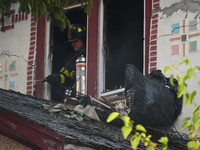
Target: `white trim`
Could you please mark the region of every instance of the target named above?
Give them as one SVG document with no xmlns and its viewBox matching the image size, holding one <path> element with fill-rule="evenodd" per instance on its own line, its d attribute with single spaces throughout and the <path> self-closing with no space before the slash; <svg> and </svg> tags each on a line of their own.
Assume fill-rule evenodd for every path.
<svg viewBox="0 0 200 150">
<path fill-rule="evenodd" d="M 88 19 L 89 21 L 88 14 L 87 16 L 86 20 L 87 18 L 87 22 L 86 29 L 87 33 L 86 36 L 87 34 L 86 41 L 86 48 L 85 46 L 86 50 L 86 91 L 85 91 L 87 95 L 87 91 L 88 85 L 87 87 L 88 83 L 87 85 L 88 77 L 88 66 L 87 68 L 88 64 L 88 56 L 87 58 L 88 54 L 88 23 L 89 25 Z"/>
<path fill-rule="evenodd" d="M 103 34 L 104 30 L 103 32 L 104 22 L 104 5 L 103 1 L 100 1 L 99 10 L 99 21 L 98 38 L 99 36 L 98 41 L 98 72 L 97 76 L 98 74 L 97 97 L 100 98 L 102 96 L 107 96 L 124 92 L 125 88 L 123 88 L 115 90 L 108 92 L 104 92 L 105 86 L 105 69 L 104 52 Z"/>
<path fill-rule="evenodd" d="M 119 89 L 111 91 L 104 93 L 101 94 L 101 96 L 108 96 L 120 93 L 123 93 L 125 90 L 125 88 L 120 88 L 122 89 Z"/>
<path fill-rule="evenodd" d="M 143 12 L 144 16 L 143 14 L 143 40 L 144 38 L 143 43 L 143 74 L 145 74 L 145 66 L 146 62 L 145 57 L 146 53 L 145 55 L 146 45 L 145 44 L 147 39 L 145 38 L 146 30 L 145 26 L 146 24 L 146 1 L 144 0 L 143 3 L 143 10 L 144 8 Z M 146 67 L 148 67 L 147 65 Z"/>
<path fill-rule="evenodd" d="M 97 48 L 98 56 L 97 60 L 98 62 L 98 67 L 97 65 L 98 70 L 97 74 L 98 78 L 97 91 L 97 95 L 98 99 L 100 97 L 102 92 L 103 92 L 104 84 L 104 78 L 103 74 L 104 70 L 104 64 L 102 64 L 103 60 L 103 49 L 104 51 L 103 42 L 103 24 L 104 24 L 103 20 L 104 16 L 104 10 L 103 12 L 104 6 L 103 1 L 100 1 L 99 4 L 100 4 L 99 7 L 99 23 L 98 27 L 99 25 L 98 34 L 98 50 Z"/>
<path fill-rule="evenodd" d="M 50 43 L 51 45 L 50 41 L 51 41 L 50 37 L 51 39 L 50 33 L 51 35 L 50 31 L 51 33 L 50 29 L 51 27 L 51 23 L 50 19 L 48 22 L 46 19 L 46 32 L 45 39 L 46 37 L 45 42 L 45 57 L 44 55 L 45 59 L 44 57 L 45 63 L 45 68 L 44 75 L 45 77 L 50 74 L 51 74 L 52 66 L 52 56 L 50 52 L 50 47 L 51 49 Z M 44 99 L 50 100 L 51 98 L 51 87 L 46 81 L 44 84 Z"/>
</svg>

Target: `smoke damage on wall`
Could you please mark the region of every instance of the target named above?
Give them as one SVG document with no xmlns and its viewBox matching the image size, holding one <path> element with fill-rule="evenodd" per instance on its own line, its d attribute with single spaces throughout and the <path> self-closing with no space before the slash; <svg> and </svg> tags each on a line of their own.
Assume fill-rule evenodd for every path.
<svg viewBox="0 0 200 150">
<path fill-rule="evenodd" d="M 168 7 L 163 8 L 159 8 L 159 7 L 153 10 L 153 14 L 154 13 L 162 12 L 163 14 L 161 18 L 162 18 L 165 14 L 167 18 L 168 17 L 173 16 L 171 15 L 179 10 L 184 11 L 182 12 L 186 12 L 185 19 L 187 18 L 188 12 L 196 13 L 197 14 L 195 18 L 194 19 L 198 17 L 200 13 L 200 1 L 196 0 L 198 1 L 194 0 L 182 0 L 182 1 L 175 3 Z"/>
</svg>

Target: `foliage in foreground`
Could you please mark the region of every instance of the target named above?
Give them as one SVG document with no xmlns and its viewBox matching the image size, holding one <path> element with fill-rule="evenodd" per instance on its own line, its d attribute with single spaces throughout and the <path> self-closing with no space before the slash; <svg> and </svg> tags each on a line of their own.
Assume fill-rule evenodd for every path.
<svg viewBox="0 0 200 150">
<path fill-rule="evenodd" d="M 191 140 L 187 143 L 188 150 L 196 150 L 200 148 L 200 143 L 199 138 L 197 135 L 200 131 L 200 106 L 195 104 L 195 96 L 196 98 L 198 91 L 200 93 L 199 88 L 195 90 L 190 93 L 187 91 L 188 87 L 188 81 L 195 78 L 196 80 L 196 76 L 197 70 L 199 73 L 200 67 L 200 66 L 191 67 L 190 64 L 190 60 L 188 59 L 184 59 L 186 60 L 181 61 L 178 65 L 166 66 L 164 70 L 165 75 L 168 71 L 178 70 L 181 65 L 186 65 L 184 66 L 188 67 L 185 73 L 185 75 L 181 75 L 171 74 L 170 77 L 170 85 L 174 85 L 173 79 L 176 78 L 178 79 L 178 91 L 177 96 L 179 99 L 182 95 L 184 97 L 184 101 L 185 107 L 192 105 L 196 106 L 193 110 L 190 117 L 185 117 L 183 120 L 183 124 L 181 128 L 182 129 L 187 129 L 189 132 L 188 138 Z M 135 149 L 141 144 L 145 146 L 147 150 L 155 150 L 158 144 L 151 141 L 151 139 L 152 135 L 147 135 L 147 131 L 146 130 L 143 126 L 139 124 L 135 126 L 133 125 L 134 121 L 130 120 L 130 116 L 121 116 L 116 112 L 112 112 L 108 117 L 106 122 L 110 122 L 116 119 L 116 118 L 120 118 L 124 123 L 124 125 L 121 129 L 123 137 L 125 140 L 132 133 L 130 132 L 134 132 L 130 139 L 131 146 L 134 150 Z M 168 147 L 168 137 L 162 137 L 157 141 L 162 144 L 161 148 L 162 150 L 166 150 Z M 200 87 L 200 81 L 197 80 L 198 87 Z"/>
<path fill-rule="evenodd" d="M 0 21 L 2 25 L 1 30 L 1 31 L 5 32 L 4 25 L 5 19 L 10 16 L 10 13 L 12 5 L 16 3 L 19 3 L 20 7 L 19 8 L 19 13 L 25 13 L 32 14 L 36 21 L 37 22 L 39 17 L 46 16 L 47 16 L 51 17 L 52 21 L 52 23 L 60 28 L 62 32 L 69 24 L 70 26 L 70 22 L 68 19 L 66 15 L 67 11 L 68 10 L 64 9 L 68 7 L 68 0 L 0 0 Z M 90 15 L 90 10 L 93 6 L 93 1 L 91 0 L 75 0 L 76 3 L 81 3 L 81 7 L 83 8 L 86 13 Z"/>
<path fill-rule="evenodd" d="M 173 69 L 177 70 L 179 69 L 181 65 L 185 64 L 186 67 L 188 67 L 185 73 L 185 75 L 181 75 L 171 74 L 170 78 L 170 82 L 173 86 L 174 84 L 172 79 L 174 78 L 174 77 L 178 79 L 178 92 L 177 96 L 179 97 L 184 96 L 185 106 L 186 107 L 192 105 L 196 107 L 191 111 L 191 116 L 183 118 L 183 124 L 181 128 L 182 129 L 186 129 L 190 132 L 189 133 L 188 137 L 191 141 L 188 142 L 187 146 L 189 150 L 196 150 L 200 147 L 200 143 L 199 138 L 196 134 L 200 133 L 200 105 L 198 105 L 195 103 L 197 94 L 199 94 L 200 81 L 196 78 L 196 73 L 198 72 L 199 74 L 200 66 L 200 65 L 198 65 L 194 67 L 191 66 L 191 63 L 189 59 L 184 59 L 186 60 L 181 61 L 178 65 L 166 66 L 164 72 L 165 73 L 166 73 L 170 70 L 173 71 Z M 188 92 L 188 84 L 191 79 L 195 79 L 197 84 L 197 89 L 191 92 Z"/>
<path fill-rule="evenodd" d="M 129 119 L 131 118 L 128 116 L 119 116 L 121 115 L 117 112 L 114 112 L 110 114 L 107 119 L 107 122 L 110 122 L 116 119 L 116 118 L 120 118 L 124 123 L 124 126 L 122 126 L 121 131 L 124 139 L 127 139 L 131 132 L 134 132 L 134 136 L 133 134 L 130 139 L 131 146 L 134 150 L 135 149 L 140 145 L 138 144 L 143 144 L 146 148 L 146 150 L 155 150 L 157 143 L 152 142 L 151 139 L 152 136 L 151 135 L 147 135 L 147 131 L 146 130 L 141 124 L 137 124 L 136 126 L 133 125 L 134 121 Z M 162 150 L 166 150 L 168 146 L 168 139 L 167 137 L 163 137 L 159 139 L 158 142 L 162 143 Z"/>
</svg>

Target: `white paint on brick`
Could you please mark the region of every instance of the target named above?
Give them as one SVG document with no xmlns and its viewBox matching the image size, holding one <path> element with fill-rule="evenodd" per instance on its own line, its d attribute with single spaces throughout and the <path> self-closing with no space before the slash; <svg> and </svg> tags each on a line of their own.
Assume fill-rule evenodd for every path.
<svg viewBox="0 0 200 150">
<path fill-rule="evenodd" d="M 30 21 L 31 16 L 28 16 L 28 20 L 24 20 L 20 21 L 14 23 L 14 29 L 10 29 L 5 32 L 6 33 L 1 32 L 0 35 L 0 41 L 1 45 L 0 49 L 0 53 L 5 50 L 9 50 L 13 56 L 7 57 L 9 56 L 0 56 L 0 63 L 2 63 L 2 67 L 4 68 L 5 62 L 8 59 L 8 63 L 13 60 L 16 60 L 16 70 L 11 71 L 7 72 L 4 70 L 0 73 L 0 75 L 8 74 L 8 78 L 7 82 L 9 83 L 9 80 L 14 80 L 16 84 L 15 90 L 25 94 L 26 93 L 27 75 L 27 63 L 29 50 L 30 40 L 30 26 L 31 28 Z M 5 83 L 5 78 L 1 79 L 0 80 L 0 88 L 5 88 L 4 81 Z M 15 76 L 9 76 L 10 73 L 14 73 L 15 72 L 19 73 Z M 18 14 L 17 4 L 16 6 L 15 4 L 15 14 Z M 9 85 L 7 85 L 7 90 L 9 87 Z"/>
<path fill-rule="evenodd" d="M 190 40 L 187 36 L 186 47 L 186 54 L 184 58 L 182 50 L 183 48 L 183 42 L 179 40 L 170 41 L 170 38 L 177 37 L 182 35 L 185 33 L 182 33 L 182 27 L 179 34 L 173 35 L 171 33 L 171 25 L 179 22 L 182 26 L 182 22 L 185 18 L 185 25 L 187 26 L 188 25 L 189 21 L 197 18 L 197 22 L 200 22 L 199 16 L 198 18 L 196 12 L 189 11 L 185 12 L 180 9 L 178 11 L 174 11 L 171 16 L 164 14 L 163 14 L 162 10 L 158 12 L 159 16 L 158 29 L 157 52 L 157 68 L 163 70 L 165 66 L 170 66 L 174 64 L 178 64 L 181 60 L 186 59 L 186 58 L 191 60 L 193 68 L 196 65 L 200 65 L 199 61 L 200 57 L 200 49 L 199 51 L 200 43 L 200 36 L 190 38 Z M 194 106 L 189 106 L 191 107 L 183 107 L 183 108 L 182 112 L 175 125 L 178 129 L 181 127 L 183 118 L 190 115 Z M 168 1 L 164 0 L 160 0 L 160 5 L 163 10 L 168 11 L 165 9 L 170 9 L 174 8 L 169 6 L 171 6 L 177 2 L 181 2 L 181 0 L 170 0 Z M 197 81 L 200 81 L 200 73 L 198 73 L 196 77 L 197 77 L 197 80 L 189 81 L 188 84 L 188 91 L 198 90 L 197 89 Z M 197 40 L 198 42 L 198 51 L 190 53 L 189 52 L 189 42 L 193 40 Z M 180 44 L 180 54 L 176 55 L 171 55 L 171 45 L 173 44 Z M 179 67 L 180 69 L 181 70 L 174 72 L 181 75 L 185 72 L 187 68 L 185 66 L 181 67 Z M 188 28 L 186 26 L 186 34 L 188 35 L 189 33 Z M 197 99 L 198 101 L 200 97 L 198 94 Z M 197 105 L 200 105 L 200 102 L 197 102 Z M 169 74 L 166 75 L 169 76 Z M 194 5 L 189 5 L 192 6 Z M 172 11 L 174 10 L 169 10 Z"/>
</svg>

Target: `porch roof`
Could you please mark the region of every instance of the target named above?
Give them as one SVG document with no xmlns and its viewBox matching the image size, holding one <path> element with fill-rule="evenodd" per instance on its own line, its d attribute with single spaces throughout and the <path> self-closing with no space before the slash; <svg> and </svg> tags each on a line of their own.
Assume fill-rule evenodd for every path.
<svg viewBox="0 0 200 150">
<path fill-rule="evenodd" d="M 120 128 L 104 123 L 105 122 L 97 123 L 84 121 L 80 122 L 79 121 L 67 118 L 60 115 L 51 114 L 46 110 L 42 108 L 42 104 L 52 105 L 56 105 L 57 102 L 34 97 L 32 96 L 23 94 L 15 91 L 9 90 L 0 89 L 0 133 L 15 139 L 24 144 L 35 149 L 47 149 L 50 147 L 56 149 L 62 149 L 70 144 L 83 147 L 93 149 L 131 149 L 129 145 L 130 145 L 128 140 L 124 140 L 121 134 Z"/>
</svg>

